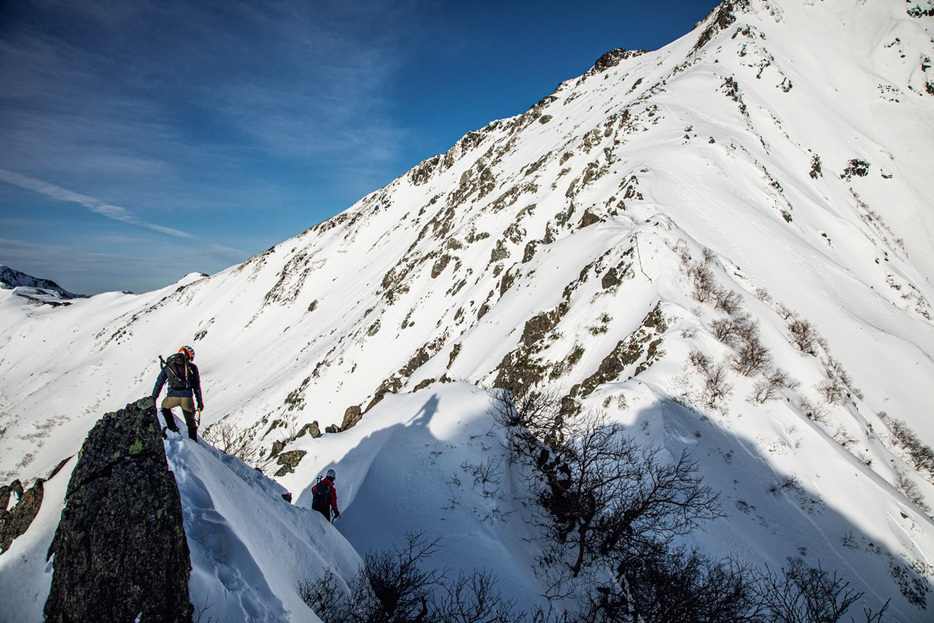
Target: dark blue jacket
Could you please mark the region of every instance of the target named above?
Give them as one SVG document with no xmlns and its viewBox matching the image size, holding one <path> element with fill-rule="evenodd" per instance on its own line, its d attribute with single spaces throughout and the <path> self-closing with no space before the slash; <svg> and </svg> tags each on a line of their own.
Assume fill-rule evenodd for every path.
<svg viewBox="0 0 934 623">
<path fill-rule="evenodd" d="M 203 404 L 201 392 L 199 371 L 196 365 L 189 362 L 189 388 L 180 390 L 175 390 L 168 388 L 167 397 L 185 397 L 192 398 L 193 392 L 198 409 L 203 409 Z M 162 368 L 153 390 L 152 395 L 154 402 L 157 400 L 162 388 L 168 381 L 168 365 Z"/>
</svg>

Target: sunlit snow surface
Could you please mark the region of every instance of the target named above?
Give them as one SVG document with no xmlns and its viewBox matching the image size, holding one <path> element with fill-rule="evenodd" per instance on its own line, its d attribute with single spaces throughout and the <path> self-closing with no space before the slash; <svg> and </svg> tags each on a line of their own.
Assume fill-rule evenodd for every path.
<svg viewBox="0 0 934 623">
<path fill-rule="evenodd" d="M 162 356 L 191 343 L 203 378 L 205 425 L 223 421 L 247 432 L 266 450 L 307 423 L 340 424 L 348 406 L 366 408 L 381 389 L 392 391 L 347 432 L 290 440 L 285 449 L 308 451 L 294 473 L 276 479 L 295 496 L 290 507 L 277 488 L 243 465 L 175 436 L 166 441 L 167 455 L 180 480 L 193 563 L 191 603 L 222 620 L 314 620 L 298 596 L 298 581 L 319 579 L 328 567 L 348 581 L 365 553 L 403 543 L 407 531 L 443 538 L 431 563 L 454 570 L 487 567 L 500 577 L 500 589 L 524 605 L 535 604 L 542 587 L 533 563 L 541 548 L 524 505 L 528 495 L 489 416 L 488 392 L 503 358 L 521 351 L 527 321 L 545 312 L 558 320 L 522 354 L 542 368 L 542 383 L 567 393 L 593 375 L 612 351 L 640 330 L 659 343 L 595 389 L 580 406 L 605 410 L 637 440 L 662 447 L 673 457 L 687 447 L 728 514 L 688 539 L 714 557 L 730 554 L 777 570 L 790 555 L 840 571 L 874 608 L 892 597 L 889 614 L 898 621 L 930 620 L 902 596 L 891 570 L 911 566 L 929 581 L 934 559 L 934 524 L 895 484 L 912 483 L 916 498 L 934 507 L 934 486 L 894 444 L 889 417 L 904 421 L 927 446 L 934 446 L 934 284 L 934 93 L 932 18 L 907 15 L 915 3 L 898 0 L 752 0 L 729 26 L 693 50 L 713 18 L 671 45 L 565 83 L 526 115 L 493 123 L 335 218 L 211 278 L 192 274 L 170 288 L 139 295 L 108 293 L 53 309 L 0 290 L 0 482 L 33 481 L 76 452 L 98 417 L 150 393 Z M 715 325 L 727 312 L 696 299 L 690 271 L 708 248 L 717 288 L 735 293 L 741 311 L 755 320 L 773 361 L 800 385 L 761 405 L 748 400 L 763 377 L 727 373 L 731 392 L 714 407 L 704 401 L 704 379 L 687 361 L 694 350 L 728 366 L 736 350 L 716 337 Z M 46 484 L 46 498 L 36 523 L 0 557 L 0 609 L 12 621 L 38 621 L 51 577 L 45 559 L 73 462 Z M 335 468 L 342 515 L 332 527 L 308 509 L 311 484 L 329 467 Z M 850 396 L 829 405 L 820 394 L 833 361 L 851 378 Z M 827 344 L 806 355 L 793 344 L 789 321 L 806 319 Z M 660 335 L 640 326 L 657 304 L 668 325 Z M 496 484 L 472 476 L 484 464 L 499 476 Z M 456 383 L 435 383 L 412 393 L 421 381 L 446 377 Z"/>
</svg>

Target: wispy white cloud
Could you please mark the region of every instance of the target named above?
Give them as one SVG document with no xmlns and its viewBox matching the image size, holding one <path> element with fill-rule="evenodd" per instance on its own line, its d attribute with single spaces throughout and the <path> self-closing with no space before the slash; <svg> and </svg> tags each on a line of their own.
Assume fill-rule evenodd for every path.
<svg viewBox="0 0 934 623">
<path fill-rule="evenodd" d="M 273 156 L 291 158 L 319 166 L 337 161 L 379 168 L 404 140 L 406 132 L 392 117 L 392 78 L 399 68 L 407 36 L 416 28 L 416 13 L 407 1 L 366 1 L 329 9 L 299 1 L 257 6 L 252 3 L 233 3 L 229 11 L 237 16 L 238 29 L 226 34 L 223 49 L 228 55 L 220 64 L 227 79 L 211 83 L 208 90 L 195 92 L 201 103 L 250 139 L 250 144 Z M 206 31 L 218 28 L 207 15 L 198 20 Z"/>
<path fill-rule="evenodd" d="M 350 3 L 322 3 L 297 0 L 257 3 L 246 0 L 137 0 L 107 10 L 82 0 L 22 0 L 15 17 L 0 27 L 0 220 L 26 216 L 11 186 L 85 208 L 94 214 L 124 224 L 127 235 L 139 234 L 139 244 L 118 247 L 142 260 L 108 268 L 106 259 L 88 270 L 114 272 L 130 266 L 138 275 L 120 286 L 135 290 L 151 287 L 153 274 L 164 280 L 166 246 L 192 270 L 215 271 L 236 263 L 336 213 L 404 171 L 401 155 L 412 143 L 396 76 L 409 55 L 412 40 L 423 31 L 424 5 L 438 0 L 362 0 Z M 32 210 L 16 231 L 7 227 L 6 237 L 34 243 L 58 241 L 51 211 Z M 91 217 L 78 223 L 69 243 L 91 252 L 99 248 L 90 240 L 103 223 Z"/>
<path fill-rule="evenodd" d="M 0 263 L 36 277 L 52 279 L 69 291 L 86 294 L 129 289 L 138 292 L 152 291 L 173 283 L 188 273 L 196 271 L 212 274 L 246 259 L 249 254 L 240 250 L 213 244 L 192 244 L 181 241 L 169 244 L 159 256 L 159 261 L 154 264 L 150 255 L 133 253 L 131 249 L 139 247 L 139 242 L 131 237 L 115 240 L 112 235 L 96 244 L 88 245 L 80 239 L 71 244 L 39 243 L 0 237 Z M 129 244 L 130 252 L 122 252 L 118 249 L 126 249 Z"/>
<path fill-rule="evenodd" d="M 129 289 L 139 292 L 155 290 L 172 283 L 191 270 L 189 266 L 174 262 L 173 258 L 154 266 L 149 258 L 126 254 L 91 251 L 80 246 L 36 243 L 0 238 L 0 263 L 36 277 L 51 279 L 67 290 L 77 293 L 88 294 Z"/>
<path fill-rule="evenodd" d="M 79 178 L 91 195 L 105 191 L 120 204 L 131 204 L 141 219 L 158 220 L 152 211 L 167 205 L 193 214 L 245 207 L 241 199 L 271 187 L 292 203 L 301 194 L 339 196 L 324 218 L 404 171 L 398 160 L 409 141 L 410 129 L 400 119 L 395 78 L 422 17 L 423 0 L 368 0 L 334 5 L 295 0 L 258 4 L 243 0 L 151 1 L 127 2 L 111 13 L 81 0 L 23 0 L 32 20 L 21 20 L 0 41 L 0 134 L 7 149 L 0 150 L 0 168 L 25 172 L 73 188 Z M 345 179 L 328 171 L 337 166 L 359 172 Z"/>
<path fill-rule="evenodd" d="M 106 203 L 98 199 L 85 195 L 12 171 L 0 168 L 0 181 L 25 189 L 33 191 L 58 200 L 79 204 L 84 206 L 94 213 L 105 217 L 109 219 L 144 228 L 160 233 L 181 238 L 194 238 L 189 233 L 145 221 L 124 208 Z"/>
</svg>

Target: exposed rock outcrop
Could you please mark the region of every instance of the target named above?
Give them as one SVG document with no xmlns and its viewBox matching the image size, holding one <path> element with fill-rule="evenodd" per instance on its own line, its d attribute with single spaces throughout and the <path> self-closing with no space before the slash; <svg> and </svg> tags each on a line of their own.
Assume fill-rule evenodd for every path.
<svg viewBox="0 0 934 623">
<path fill-rule="evenodd" d="M 346 430 L 356 425 L 362 419 L 362 411 L 360 405 L 355 405 L 346 409 L 341 426 L 341 430 Z"/>
<path fill-rule="evenodd" d="M 283 476 L 289 473 L 293 473 L 295 468 L 307 453 L 305 450 L 295 450 L 293 451 L 284 452 L 278 456 L 277 463 L 282 466 L 275 474 L 277 476 Z"/>
<path fill-rule="evenodd" d="M 8 486 L 0 486 L 0 554 L 9 549 L 14 539 L 25 533 L 39 511 L 44 496 L 44 480 L 39 478 L 30 489 L 24 491 L 22 484 L 19 480 L 15 480 Z M 11 493 L 17 493 L 18 501 L 12 509 L 7 510 Z"/>
<path fill-rule="evenodd" d="M 313 421 L 313 422 L 305 424 L 299 431 L 296 436 L 296 438 L 300 438 L 307 433 L 313 438 L 317 438 L 321 436 L 321 434 L 317 420 Z"/>
<path fill-rule="evenodd" d="M 182 521 L 182 506 L 174 475 L 169 471 L 156 418 L 155 405 L 151 398 L 144 398 L 115 413 L 106 414 L 90 432 L 83 446 L 67 490 L 66 505 L 49 552 L 54 569 L 50 594 L 45 606 L 46 620 L 50 623 L 69 621 L 152 622 L 191 622 L 193 609 L 189 602 L 188 582 L 191 569 L 189 551 Z"/>
</svg>

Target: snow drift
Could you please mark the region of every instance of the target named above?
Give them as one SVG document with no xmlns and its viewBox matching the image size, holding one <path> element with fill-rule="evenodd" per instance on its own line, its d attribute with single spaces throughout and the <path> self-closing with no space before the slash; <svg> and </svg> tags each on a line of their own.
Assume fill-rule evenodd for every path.
<svg viewBox="0 0 934 623">
<path fill-rule="evenodd" d="M 294 585 L 304 569 L 313 580 L 330 564 L 345 579 L 366 551 L 398 541 L 409 526 L 445 532 L 450 543 L 435 563 L 461 569 L 482 562 L 498 573 L 517 600 L 536 604 L 538 586 L 525 522 L 515 521 L 523 494 L 510 479 L 507 461 L 497 491 L 475 492 L 466 466 L 503 459 L 494 437 L 464 435 L 454 422 L 485 428 L 482 388 L 510 381 L 561 392 L 572 413 L 598 409 L 674 457 L 687 447 L 729 514 L 688 539 L 713 555 L 733 554 L 777 569 L 790 555 L 842 571 L 875 607 L 892 597 L 890 613 L 902 621 L 924 621 L 934 562 L 932 423 L 926 416 L 934 396 L 934 248 L 931 225 L 934 95 L 931 3 L 890 0 L 732 0 L 724 3 L 691 33 L 656 52 L 610 52 L 586 75 L 566 82 L 520 117 L 492 122 L 335 217 L 234 268 L 142 295 L 108 293 L 53 309 L 1 292 L 0 476 L 29 481 L 74 454 L 99 413 L 148 392 L 157 372 L 156 357 L 189 342 L 197 348 L 205 400 L 204 424 L 233 427 L 271 473 L 279 470 L 273 448 L 307 452 L 276 480 L 293 492 L 298 509 L 256 498 L 268 486 L 215 468 L 211 451 L 171 438 L 166 451 L 176 464 L 192 523 L 188 540 L 200 559 L 191 594 L 194 605 L 233 603 L 225 615 L 260 611 L 272 621 L 302 610 Z M 43 600 L 44 562 L 36 560 L 58 513 L 52 478 L 39 519 L 0 559 L 0 603 L 14 603 L 14 585 Z M 314 477 L 335 466 L 345 515 L 335 529 L 304 515 Z M 226 479 L 252 487 L 251 504 L 226 504 Z M 340 434 L 297 435 L 308 424 L 349 426 Z M 256 546 L 257 526 L 269 526 L 270 542 Z M 279 557 L 289 561 L 287 573 L 269 567 Z"/>
</svg>

